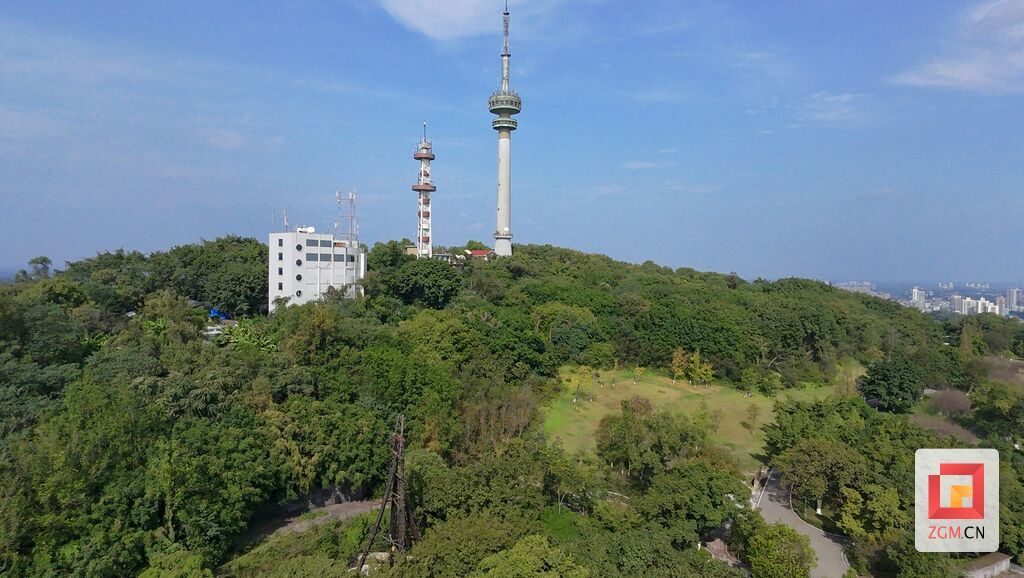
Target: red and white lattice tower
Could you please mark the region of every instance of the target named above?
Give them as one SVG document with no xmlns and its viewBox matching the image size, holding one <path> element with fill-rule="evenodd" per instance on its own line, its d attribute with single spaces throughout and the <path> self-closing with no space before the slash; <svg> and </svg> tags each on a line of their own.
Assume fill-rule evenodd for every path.
<svg viewBox="0 0 1024 578">
<path fill-rule="evenodd" d="M 418 227 L 416 239 L 417 258 L 433 258 L 432 240 L 430 194 L 437 190 L 431 179 L 430 164 L 435 157 L 432 151 L 432 145 L 426 135 L 426 123 L 424 123 L 423 137 L 414 153 L 413 158 L 420 161 L 420 169 L 417 183 L 412 186 L 412 190 L 418 193 Z"/>
</svg>

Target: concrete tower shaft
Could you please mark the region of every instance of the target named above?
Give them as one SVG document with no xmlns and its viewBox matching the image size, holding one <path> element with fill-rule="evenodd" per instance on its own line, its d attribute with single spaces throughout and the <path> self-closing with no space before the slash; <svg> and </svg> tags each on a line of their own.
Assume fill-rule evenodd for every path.
<svg viewBox="0 0 1024 578">
<path fill-rule="evenodd" d="M 420 168 L 417 183 L 412 186 L 412 190 L 418 193 L 418 224 L 416 240 L 417 258 L 433 258 L 432 241 L 430 195 L 437 190 L 431 179 L 430 164 L 435 158 L 432 148 L 432 144 L 426 137 L 426 123 L 424 123 L 423 137 L 413 154 L 413 158 L 420 161 Z"/>
<path fill-rule="evenodd" d="M 510 16 L 507 3 L 503 13 L 504 43 L 501 55 L 502 67 L 501 89 L 489 97 L 489 111 L 497 116 L 492 122 L 492 128 L 498 131 L 498 169 L 496 225 L 494 250 L 496 255 L 507 256 L 512 254 L 511 208 L 511 132 L 517 128 L 517 121 L 511 117 L 521 111 L 522 101 L 518 94 L 510 89 L 510 54 L 508 44 Z"/>
</svg>

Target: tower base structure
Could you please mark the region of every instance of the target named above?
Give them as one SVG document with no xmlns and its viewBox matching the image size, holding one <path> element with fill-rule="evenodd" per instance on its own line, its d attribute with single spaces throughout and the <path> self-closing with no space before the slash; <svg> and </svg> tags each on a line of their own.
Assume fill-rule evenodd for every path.
<svg viewBox="0 0 1024 578">
<path fill-rule="evenodd" d="M 500 236 L 496 234 L 495 236 L 494 251 L 495 255 L 500 256 L 512 256 L 512 243 L 511 236 Z"/>
</svg>

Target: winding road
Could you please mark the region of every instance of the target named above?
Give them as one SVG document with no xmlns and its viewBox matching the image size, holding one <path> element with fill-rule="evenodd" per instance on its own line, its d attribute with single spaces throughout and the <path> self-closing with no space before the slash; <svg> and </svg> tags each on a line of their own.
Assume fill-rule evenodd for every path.
<svg viewBox="0 0 1024 578">
<path fill-rule="evenodd" d="M 809 537 L 811 545 L 817 555 L 817 566 L 811 570 L 811 578 L 841 578 L 849 567 L 844 556 L 842 538 L 825 532 L 800 519 L 791 508 L 790 492 L 781 486 L 777 479 L 778 473 L 773 471 L 769 476 L 761 497 L 758 502 L 758 507 L 767 523 L 781 522 L 791 527 L 800 533 Z"/>
</svg>

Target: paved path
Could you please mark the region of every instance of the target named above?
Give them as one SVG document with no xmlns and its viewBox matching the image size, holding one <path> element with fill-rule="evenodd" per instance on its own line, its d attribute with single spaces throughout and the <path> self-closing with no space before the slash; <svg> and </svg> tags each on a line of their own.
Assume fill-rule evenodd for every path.
<svg viewBox="0 0 1024 578">
<path fill-rule="evenodd" d="M 849 567 L 844 557 L 841 539 L 812 526 L 798 517 L 790 508 L 790 493 L 777 481 L 778 473 L 773 471 L 767 482 L 764 494 L 758 506 L 765 520 L 769 523 L 782 522 L 809 538 L 818 560 L 817 565 L 811 572 L 811 578 L 841 578 Z"/>
<path fill-rule="evenodd" d="M 324 513 L 315 517 L 303 519 L 299 516 L 288 519 L 287 524 L 272 532 L 271 537 L 284 534 L 295 533 L 302 533 L 313 527 L 329 522 L 339 520 L 345 520 L 351 517 L 377 509 L 380 504 L 379 500 L 371 500 L 367 501 L 358 501 L 346 502 L 315 508 L 309 512 Z"/>
<path fill-rule="evenodd" d="M 321 524 L 336 520 L 344 520 L 357 515 L 377 509 L 380 504 L 380 500 L 368 500 L 364 501 L 351 501 L 313 508 L 291 515 L 284 515 L 267 518 L 256 523 L 237 539 L 233 549 L 238 551 L 249 545 L 260 542 L 270 537 L 293 533 L 302 533 Z M 310 512 L 324 513 L 315 517 L 306 516 L 303 520 L 302 515 Z"/>
</svg>

